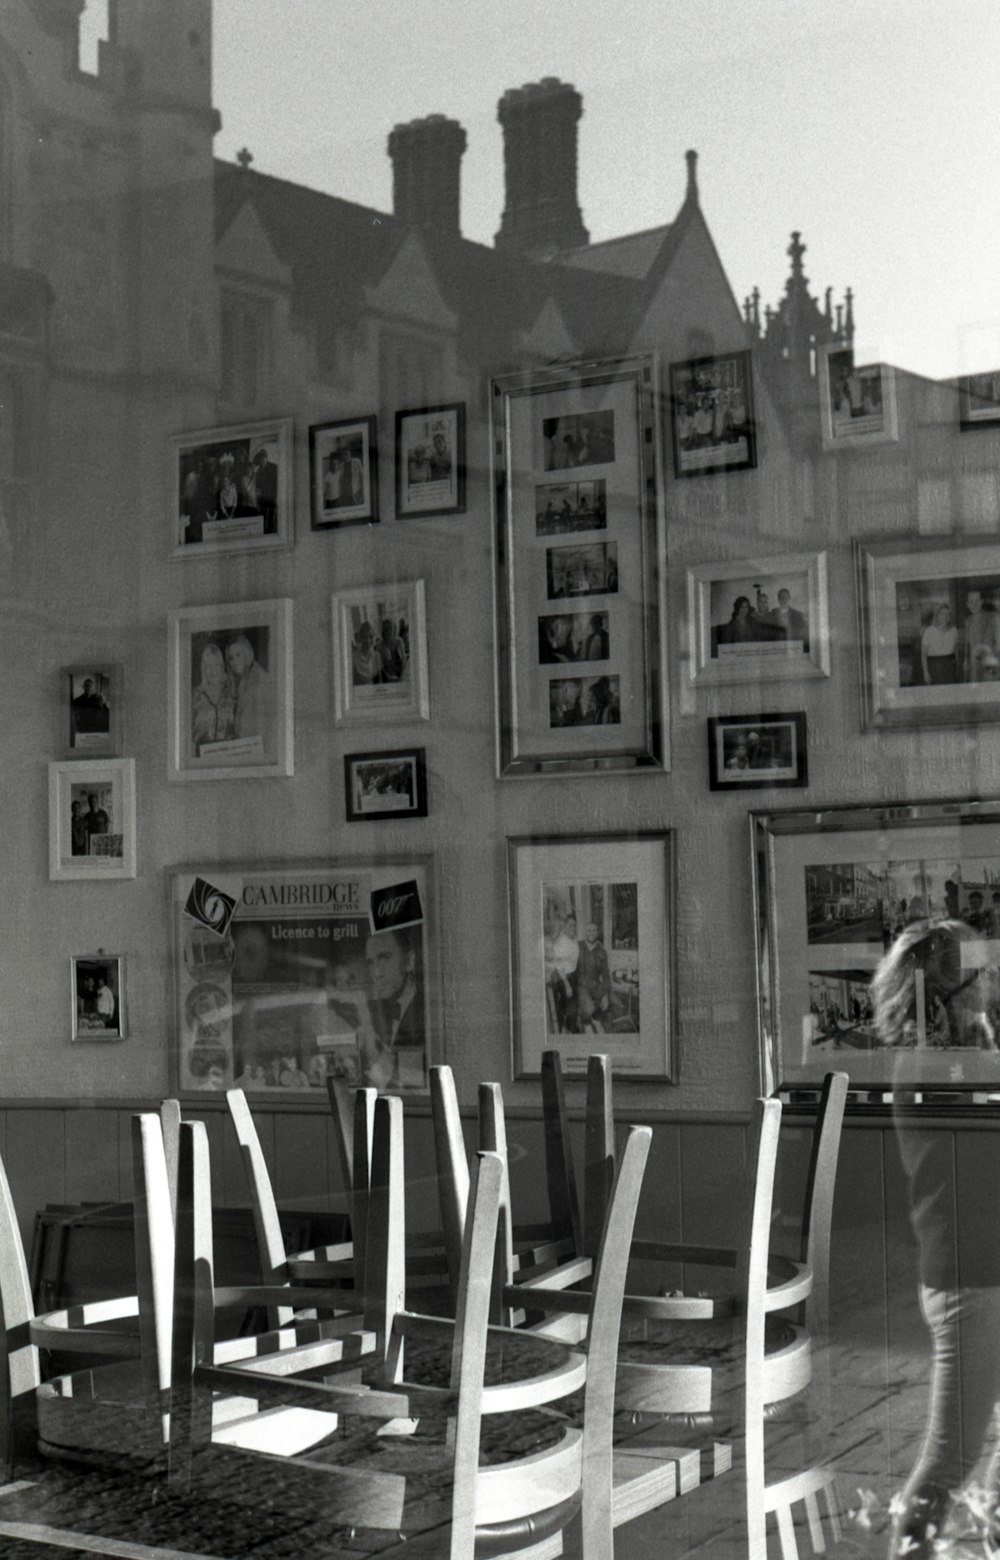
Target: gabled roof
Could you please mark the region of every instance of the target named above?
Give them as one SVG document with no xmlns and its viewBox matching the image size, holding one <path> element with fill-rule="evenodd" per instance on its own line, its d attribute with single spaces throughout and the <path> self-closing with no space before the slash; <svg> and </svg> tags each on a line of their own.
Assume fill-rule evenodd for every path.
<svg viewBox="0 0 1000 1560">
<path fill-rule="evenodd" d="M 666 224 L 633 234 L 614 238 L 560 253 L 558 262 L 576 268 L 605 271 L 636 279 L 644 278 L 670 230 L 670 225 Z"/>
</svg>

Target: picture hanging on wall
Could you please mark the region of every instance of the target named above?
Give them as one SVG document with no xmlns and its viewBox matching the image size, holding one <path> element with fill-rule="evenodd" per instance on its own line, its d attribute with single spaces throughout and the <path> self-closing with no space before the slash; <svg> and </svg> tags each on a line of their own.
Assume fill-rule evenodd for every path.
<svg viewBox="0 0 1000 1560">
<path fill-rule="evenodd" d="M 426 762 L 424 748 L 346 754 L 344 759 L 345 779 L 346 819 L 352 821 L 425 817 L 427 813 Z"/>
<path fill-rule="evenodd" d="M 658 565 L 663 551 L 654 358 L 642 356 L 605 362 L 567 365 L 506 376 L 493 382 L 498 720 L 498 774 L 508 776 L 669 767 L 665 613 Z"/>
<path fill-rule="evenodd" d="M 309 429 L 312 529 L 329 529 L 352 524 L 371 524 L 379 521 L 377 439 L 377 419 L 374 415 L 313 426 Z"/>
<path fill-rule="evenodd" d="M 82 665 L 62 668 L 60 672 L 60 718 L 63 737 L 61 746 L 65 757 L 84 758 L 112 757 L 121 754 L 123 721 L 122 670 L 120 665 L 95 661 Z"/>
<path fill-rule="evenodd" d="M 211 554 L 280 549 L 292 541 L 292 419 L 282 419 L 271 422 L 220 428 L 180 434 L 173 437 L 169 492 L 174 558 L 189 558 Z"/>
<path fill-rule="evenodd" d="M 734 562 L 698 564 L 687 571 L 689 678 L 697 685 L 800 679 L 830 675 L 830 658 L 826 561 L 825 552 L 811 552 Z"/>
<path fill-rule="evenodd" d="M 895 375 L 892 366 L 878 361 L 852 346 L 834 343 L 820 347 L 817 370 L 819 380 L 822 441 L 825 449 L 864 446 L 894 441 L 898 438 Z"/>
<path fill-rule="evenodd" d="M 335 723 L 368 723 L 429 718 L 424 582 L 420 580 L 367 586 L 336 593 L 331 597 Z"/>
<path fill-rule="evenodd" d="M 292 603 L 288 598 L 176 609 L 168 616 L 168 778 L 173 781 L 210 780 L 288 776 L 293 773 Z"/>
<path fill-rule="evenodd" d="M 757 466 L 757 445 L 751 352 L 744 350 L 726 354 L 706 356 L 670 365 L 670 409 L 675 476 L 682 477 L 753 468 Z"/>
<path fill-rule="evenodd" d="M 136 876 L 135 766 L 132 758 L 51 763 L 49 769 L 49 876 L 55 881 L 132 879 Z"/>
<path fill-rule="evenodd" d="M 324 1098 L 328 1078 L 405 1093 L 425 1091 L 437 1016 L 437 939 L 431 858 L 409 854 L 403 858 L 305 862 L 271 866 L 198 864 L 170 872 L 170 899 L 174 952 L 174 1004 L 178 1087 L 181 1092 L 219 1093 L 235 1085 L 257 1095 L 309 1094 Z"/>
<path fill-rule="evenodd" d="M 464 513 L 466 505 L 465 407 L 463 402 L 396 412 L 396 518 Z"/>
<path fill-rule="evenodd" d="M 612 1048 L 616 1074 L 669 1081 L 676 1079 L 674 856 L 672 831 L 615 835 L 515 838 L 508 840 L 514 1077 L 540 1076 L 542 1051 L 557 1048 L 565 1072 L 585 1074 L 590 1052 Z"/>
<path fill-rule="evenodd" d="M 106 1041 L 125 1038 L 125 1001 L 124 958 L 119 955 L 107 955 L 100 951 L 93 955 L 71 957 L 71 987 L 72 1041 Z"/>
<path fill-rule="evenodd" d="M 968 724 L 1000 721 L 1000 546 L 993 540 L 972 537 L 858 539 L 855 544 L 861 649 L 862 720 L 865 728 Z"/>
<path fill-rule="evenodd" d="M 712 717 L 708 718 L 709 776 L 711 790 L 783 787 L 803 787 L 807 785 L 806 716 L 804 712 Z"/>
<path fill-rule="evenodd" d="M 1000 424 L 1000 369 L 962 376 L 959 381 L 959 408 L 961 429 L 986 428 Z"/>
<path fill-rule="evenodd" d="M 1000 801 L 944 802 L 751 814 L 757 926 L 758 1005 L 762 1091 L 818 1087 L 831 1066 L 849 1073 L 851 1089 L 889 1091 L 905 1088 L 959 1093 L 1000 1088 L 1000 1049 L 986 1039 L 977 1014 L 985 1013 L 991 1029 L 1000 1032 Z M 881 959 L 906 927 L 928 920 L 961 923 L 941 972 L 947 979 L 936 991 L 922 982 L 898 1043 L 888 1046 L 875 1029 L 871 981 Z M 975 986 L 979 1002 L 950 1002 L 949 996 Z"/>
</svg>

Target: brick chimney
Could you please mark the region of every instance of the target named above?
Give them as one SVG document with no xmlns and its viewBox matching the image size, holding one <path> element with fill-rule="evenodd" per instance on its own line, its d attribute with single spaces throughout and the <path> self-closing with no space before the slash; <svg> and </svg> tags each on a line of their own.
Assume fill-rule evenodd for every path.
<svg viewBox="0 0 1000 1560">
<path fill-rule="evenodd" d="M 590 240 L 577 200 L 577 125 L 582 113 L 582 98 L 573 86 L 550 76 L 538 82 L 505 91 L 498 104 L 498 118 L 504 133 L 505 207 L 495 243 L 498 250 L 523 252 L 545 259 L 562 249 L 580 247 Z"/>
<path fill-rule="evenodd" d="M 467 141 L 466 132 L 458 122 L 438 114 L 394 126 L 388 140 L 388 149 L 393 165 L 393 208 L 395 216 L 405 223 L 428 228 L 446 236 L 458 237 L 460 233 L 460 165 Z"/>
</svg>

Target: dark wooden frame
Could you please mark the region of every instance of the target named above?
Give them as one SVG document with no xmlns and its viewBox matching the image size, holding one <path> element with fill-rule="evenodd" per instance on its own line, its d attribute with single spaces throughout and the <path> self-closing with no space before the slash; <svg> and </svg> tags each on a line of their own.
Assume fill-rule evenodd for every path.
<svg viewBox="0 0 1000 1560">
<path fill-rule="evenodd" d="M 375 414 L 311 425 L 309 429 L 309 454 L 311 526 L 313 530 L 339 529 L 346 526 L 379 523 L 378 448 L 378 426 Z M 348 429 L 363 429 L 367 436 L 368 480 L 366 505 L 351 506 L 350 511 L 342 515 L 325 509 L 322 499 L 322 464 L 331 451 L 324 448 L 323 435 L 341 434 Z"/>
<path fill-rule="evenodd" d="M 396 819 L 426 817 L 428 811 L 426 765 L 426 752 L 423 747 L 344 754 L 345 816 L 348 822 L 378 822 L 385 819 Z M 381 807 L 366 810 L 355 805 L 354 779 L 356 770 L 363 764 L 401 763 L 412 760 L 413 768 L 413 789 L 414 801 L 412 806 Z"/>
<path fill-rule="evenodd" d="M 806 713 L 794 712 L 728 715 L 707 718 L 707 728 L 710 790 L 717 791 L 748 789 L 804 787 L 808 784 Z M 719 765 L 725 749 L 725 733 L 742 729 L 749 735 L 759 729 L 779 725 L 792 726 L 794 730 L 794 773 L 776 776 L 772 769 L 732 771 L 732 778 L 727 778 L 727 770 Z"/>
</svg>

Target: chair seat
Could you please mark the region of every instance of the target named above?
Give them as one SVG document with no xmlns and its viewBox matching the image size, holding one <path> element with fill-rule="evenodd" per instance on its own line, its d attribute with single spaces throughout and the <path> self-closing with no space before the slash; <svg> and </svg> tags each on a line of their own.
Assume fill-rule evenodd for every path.
<svg viewBox="0 0 1000 1560">
<path fill-rule="evenodd" d="M 620 1340 L 615 1401 L 616 1411 L 676 1415 L 681 1423 L 692 1416 L 710 1416 L 712 1425 L 742 1377 L 742 1358 L 731 1327 L 702 1324 L 689 1328 L 681 1324 L 648 1324 L 646 1338 Z M 768 1404 L 785 1400 L 806 1387 L 810 1377 L 811 1348 L 808 1335 L 783 1318 L 768 1316 L 765 1326 L 764 1398 Z"/>
</svg>

